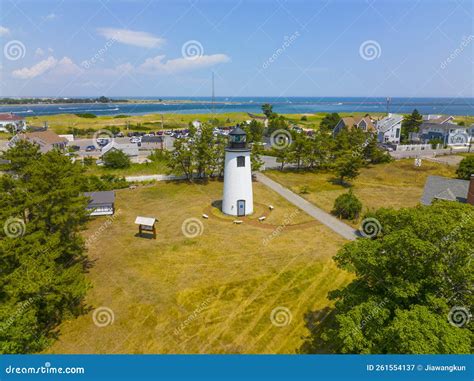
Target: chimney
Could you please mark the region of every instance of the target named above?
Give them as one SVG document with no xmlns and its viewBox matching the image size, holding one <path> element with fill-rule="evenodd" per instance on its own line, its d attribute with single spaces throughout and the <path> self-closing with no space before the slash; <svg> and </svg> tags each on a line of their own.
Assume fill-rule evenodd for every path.
<svg viewBox="0 0 474 381">
<path fill-rule="evenodd" d="M 467 203 L 473 205 L 474 205 L 474 174 L 471 174 L 470 180 L 467 197 Z"/>
</svg>

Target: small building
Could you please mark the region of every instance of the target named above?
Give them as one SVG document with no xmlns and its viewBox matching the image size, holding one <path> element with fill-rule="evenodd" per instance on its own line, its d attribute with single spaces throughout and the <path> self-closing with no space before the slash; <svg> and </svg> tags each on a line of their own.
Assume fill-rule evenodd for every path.
<svg viewBox="0 0 474 381">
<path fill-rule="evenodd" d="M 3 132 L 9 132 L 8 130 L 8 126 L 12 126 L 14 130 L 14 132 L 27 130 L 26 129 L 26 122 L 24 117 L 15 114 L 11 112 L 9 113 L 0 113 L 0 131 Z"/>
<path fill-rule="evenodd" d="M 115 191 L 98 191 L 96 192 L 88 192 L 84 193 L 84 196 L 88 197 L 90 200 L 86 208 L 87 211 L 89 211 L 91 216 L 113 215 L 115 211 L 114 205 L 115 199 Z"/>
<path fill-rule="evenodd" d="M 376 122 L 377 136 L 379 143 L 387 143 L 400 144 L 401 129 L 401 125 L 403 120 L 403 115 L 392 114 L 388 114 L 388 116 Z"/>
<path fill-rule="evenodd" d="M 222 206 L 222 212 L 229 215 L 238 216 L 245 216 L 253 213 L 253 192 L 251 168 L 251 159 L 250 155 L 251 151 L 246 142 L 246 133 L 239 127 L 235 127 L 229 134 L 229 144 L 225 149 L 224 180 L 224 184 Z"/>
<path fill-rule="evenodd" d="M 11 147 L 15 145 L 19 140 L 26 140 L 30 142 L 38 144 L 42 153 L 45 153 L 55 149 L 62 151 L 67 147 L 68 141 L 66 138 L 61 137 L 52 131 L 46 130 L 47 131 L 42 131 L 22 133 L 16 135 L 10 140 L 9 145 Z"/>
<path fill-rule="evenodd" d="M 426 181 L 421 201 L 422 205 L 431 205 L 432 202 L 437 199 L 461 202 L 462 203 L 468 203 L 474 206 L 474 175 L 471 175 L 471 180 L 466 180 L 454 179 L 438 176 L 429 176 Z"/>
<path fill-rule="evenodd" d="M 139 225 L 139 235 L 142 236 L 144 232 L 147 233 L 152 234 L 153 238 L 157 239 L 156 238 L 156 229 L 155 225 L 157 220 L 153 217 L 147 217 L 137 216 L 135 222 L 135 224 Z"/>
<path fill-rule="evenodd" d="M 164 138 L 162 137 L 164 136 L 143 136 L 141 139 L 141 148 L 154 149 L 163 149 Z"/>
<path fill-rule="evenodd" d="M 139 153 L 139 149 L 137 145 L 132 143 L 128 144 L 127 143 L 123 144 L 117 143 L 113 141 L 101 148 L 101 157 L 110 151 L 116 150 L 121 151 L 126 154 L 126 155 L 132 159 L 138 157 Z"/>
<path fill-rule="evenodd" d="M 373 133 L 377 133 L 377 130 L 371 118 L 368 115 L 363 117 L 346 117 L 342 118 L 336 125 L 333 130 L 333 136 L 336 136 L 342 129 L 346 128 L 350 130 L 356 128 L 361 130 L 365 132 Z"/>
</svg>

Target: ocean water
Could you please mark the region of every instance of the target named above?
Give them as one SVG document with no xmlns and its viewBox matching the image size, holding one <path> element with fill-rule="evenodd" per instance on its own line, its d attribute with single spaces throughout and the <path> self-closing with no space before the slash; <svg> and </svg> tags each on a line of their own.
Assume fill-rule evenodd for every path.
<svg viewBox="0 0 474 381">
<path fill-rule="evenodd" d="M 365 112 L 370 113 L 387 111 L 387 105 L 386 98 L 333 97 L 216 97 L 213 105 L 210 97 L 162 97 L 163 103 L 96 104 L 30 105 L 0 106 L 0 112 L 12 112 L 25 116 L 36 116 L 70 113 L 92 113 L 98 115 L 116 115 L 120 114 L 137 115 L 152 113 L 164 113 L 199 114 L 233 112 L 261 113 L 261 104 L 266 103 L 271 103 L 275 112 L 285 114 L 297 113 L 356 112 Z M 474 115 L 474 98 L 392 98 L 389 108 L 389 112 L 406 114 L 412 112 L 416 108 L 422 114 Z M 121 97 L 120 99 L 153 100 L 161 97 Z M 188 99 L 198 103 L 184 103 L 180 104 L 166 103 L 168 101 Z"/>
</svg>

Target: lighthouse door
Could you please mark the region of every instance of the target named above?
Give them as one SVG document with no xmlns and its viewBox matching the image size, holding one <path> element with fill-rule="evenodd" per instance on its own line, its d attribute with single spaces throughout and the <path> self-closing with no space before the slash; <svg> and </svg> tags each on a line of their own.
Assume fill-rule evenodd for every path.
<svg viewBox="0 0 474 381">
<path fill-rule="evenodd" d="M 245 216 L 245 200 L 238 200 L 237 203 L 237 215 L 240 216 Z"/>
</svg>

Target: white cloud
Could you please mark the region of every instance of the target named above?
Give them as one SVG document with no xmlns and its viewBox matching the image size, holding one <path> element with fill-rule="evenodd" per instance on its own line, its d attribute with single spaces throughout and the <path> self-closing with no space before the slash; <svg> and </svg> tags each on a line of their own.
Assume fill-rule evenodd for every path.
<svg viewBox="0 0 474 381">
<path fill-rule="evenodd" d="M 149 33 L 145 32 L 128 30 L 129 29 L 107 28 L 99 28 L 98 33 L 102 36 L 108 39 L 115 40 L 118 42 L 125 44 L 130 45 L 148 48 L 158 47 L 162 45 L 165 41 L 163 38 L 155 36 Z"/>
<path fill-rule="evenodd" d="M 9 34 L 10 32 L 11 31 L 7 28 L 2 26 L 0 26 L 0 36 L 5 36 Z"/>
<path fill-rule="evenodd" d="M 34 65 L 30 67 L 25 67 L 21 69 L 15 70 L 12 72 L 12 76 L 16 78 L 23 79 L 32 79 L 42 75 L 48 72 L 50 74 L 55 77 L 59 76 L 63 76 L 74 75 L 80 73 L 81 69 L 68 57 L 64 57 L 59 61 L 52 56 L 51 56 L 46 59 L 41 61 Z"/>
<path fill-rule="evenodd" d="M 44 50 L 40 48 L 37 48 L 35 52 L 35 56 L 40 57 L 44 55 Z"/>
<path fill-rule="evenodd" d="M 15 70 L 12 73 L 13 77 L 21 79 L 31 79 L 41 75 L 57 65 L 57 60 L 51 56 L 46 59 L 41 61 L 34 65 L 29 68 L 25 67 L 21 69 Z"/>
<path fill-rule="evenodd" d="M 55 13 L 51 13 L 46 16 L 42 18 L 46 21 L 50 21 L 53 20 L 57 18 L 57 15 Z"/>
<path fill-rule="evenodd" d="M 134 66 L 130 63 L 125 63 L 120 65 L 119 65 L 114 68 L 110 69 L 105 69 L 101 71 L 101 74 L 105 75 L 116 76 L 125 74 L 134 71 Z"/>
<path fill-rule="evenodd" d="M 213 55 L 204 55 L 191 58 L 193 59 L 179 58 L 164 61 L 165 56 L 161 55 L 151 58 L 146 59 L 144 63 L 140 65 L 138 69 L 142 72 L 147 73 L 157 73 L 162 72 L 169 73 L 173 73 L 209 67 L 221 63 L 225 63 L 230 61 L 230 58 L 224 54 L 215 54 Z"/>
<path fill-rule="evenodd" d="M 54 51 L 55 50 L 49 47 L 48 50 L 49 53 L 53 53 Z"/>
</svg>

